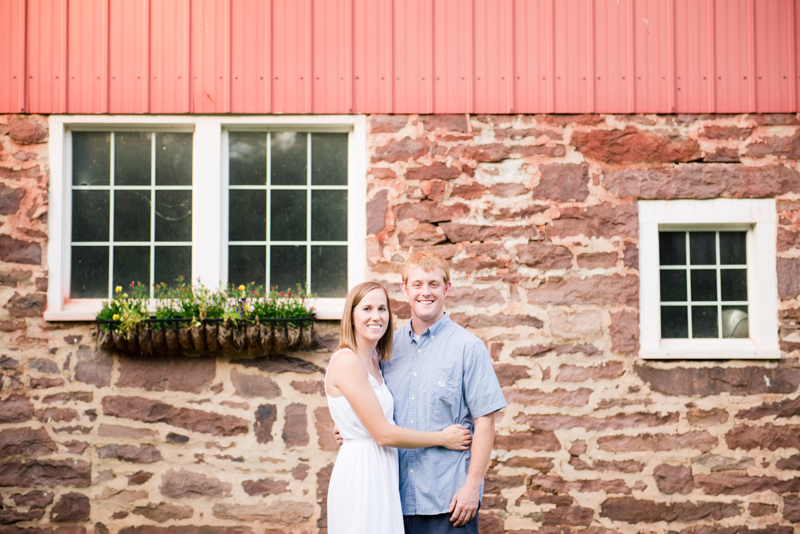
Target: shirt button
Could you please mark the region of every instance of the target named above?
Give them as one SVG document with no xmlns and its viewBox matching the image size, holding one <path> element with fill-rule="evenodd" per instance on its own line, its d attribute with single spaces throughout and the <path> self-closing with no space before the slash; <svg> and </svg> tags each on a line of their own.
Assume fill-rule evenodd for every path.
<svg viewBox="0 0 800 534">
<path fill-rule="evenodd" d="M 417 373 L 415 372 L 414 371 L 413 376 L 417 376 Z"/>
<path fill-rule="evenodd" d="M 414 423 L 413 419 L 411 422 L 410 420 L 410 424 L 413 424 Z"/>
<path fill-rule="evenodd" d="M 412 469 L 411 468 L 410 473 L 413 473 L 415 471 Z"/>
<path fill-rule="evenodd" d="M 418 352 L 421 353 L 421 349 L 418 349 Z"/>
<path fill-rule="evenodd" d="M 415 397 L 411 397 L 411 400 L 415 400 Z"/>
</svg>

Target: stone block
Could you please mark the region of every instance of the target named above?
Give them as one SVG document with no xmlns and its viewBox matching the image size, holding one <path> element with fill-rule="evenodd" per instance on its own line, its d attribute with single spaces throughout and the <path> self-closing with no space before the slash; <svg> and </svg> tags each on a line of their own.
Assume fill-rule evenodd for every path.
<svg viewBox="0 0 800 534">
<path fill-rule="evenodd" d="M 738 505 L 731 503 L 707 502 L 678 502 L 666 503 L 642 500 L 631 497 L 613 497 L 605 500 L 601 506 L 600 516 L 616 521 L 620 521 L 633 524 L 642 523 L 670 522 L 711 521 L 720 521 L 726 518 L 739 516 L 742 512 Z"/>
<path fill-rule="evenodd" d="M 236 390 L 236 394 L 242 397 L 249 398 L 259 398 L 272 399 L 281 396 L 281 390 L 277 383 L 268 376 L 260 375 L 253 375 L 241 373 L 234 368 L 230 374 L 231 380 Z"/>
<path fill-rule="evenodd" d="M 41 245 L 37 243 L 15 239 L 8 235 L 0 234 L 0 261 L 11 263 L 16 263 L 34 265 L 41 265 Z"/>
<path fill-rule="evenodd" d="M 0 486 L 33 487 L 47 487 L 70 486 L 88 487 L 91 483 L 90 466 L 87 462 L 71 460 L 41 460 L 35 461 L 28 460 L 24 461 L 11 461 L 0 464 Z"/>
<path fill-rule="evenodd" d="M 15 188 L 0 184 L 0 215 L 13 215 L 19 211 L 22 200 L 26 194 L 26 190 L 22 188 Z"/>
<path fill-rule="evenodd" d="M 286 447 L 307 446 L 309 443 L 308 425 L 307 414 L 307 405 L 298 403 L 290 403 L 285 410 L 285 419 L 282 437 Z"/>
<path fill-rule="evenodd" d="M 75 379 L 81 382 L 92 385 L 99 388 L 108 387 L 111 383 L 111 375 L 113 364 L 113 360 L 109 352 L 101 350 L 93 351 L 86 347 L 80 347 L 77 352 L 78 362 L 75 368 Z"/>
<path fill-rule="evenodd" d="M 147 444 L 139 446 L 110 444 L 102 446 L 97 448 L 97 452 L 98 458 L 104 459 L 111 458 L 133 463 L 152 463 L 164 460 L 160 451 L 153 446 Z"/>
<path fill-rule="evenodd" d="M 584 201 L 588 195 L 588 166 L 584 164 L 579 165 L 571 164 L 552 164 L 539 166 L 540 176 L 538 184 L 533 191 L 533 198 L 539 200 L 547 200 L 557 202 L 565 202 Z"/>
<path fill-rule="evenodd" d="M 0 401 L 0 423 L 6 424 L 23 422 L 31 419 L 34 415 L 34 409 L 32 404 L 27 396 L 20 394 L 13 394 Z"/>
<path fill-rule="evenodd" d="M 798 438 L 800 434 L 800 425 L 774 425 L 769 423 L 762 426 L 751 426 L 740 424 L 736 425 L 725 434 L 725 441 L 730 449 L 742 449 L 746 450 L 765 449 L 772 451 L 782 448 L 796 449 L 799 443 Z"/>
<path fill-rule="evenodd" d="M 179 470 L 171 469 L 162 476 L 160 488 L 161 493 L 166 497 L 175 499 L 188 498 L 194 499 L 201 498 L 211 498 L 227 496 L 231 495 L 231 484 L 223 482 L 216 478 L 193 472 L 182 469 Z"/>
<path fill-rule="evenodd" d="M 72 522 L 87 521 L 90 515 L 91 507 L 89 498 L 84 494 L 73 492 L 63 494 L 50 511 L 50 516 L 52 522 Z"/>
<path fill-rule="evenodd" d="M 255 418 L 254 431 L 258 443 L 267 443 L 273 441 L 272 430 L 273 426 L 277 419 L 277 413 L 276 406 L 272 404 L 265 404 L 258 407 L 255 413 Z"/>
<path fill-rule="evenodd" d="M 662 493 L 671 494 L 677 493 L 684 494 L 691 493 L 694 487 L 691 468 L 686 466 L 674 466 L 666 464 L 660 464 L 654 468 L 654 476 L 658 488 Z"/>
<path fill-rule="evenodd" d="M 15 318 L 32 317 L 41 317 L 46 306 L 47 302 L 47 296 L 43 293 L 38 293 L 23 295 L 15 292 L 6 305 L 6 307 L 10 315 Z"/>
<path fill-rule="evenodd" d="M 172 520 L 180 520 L 189 519 L 193 516 L 194 512 L 193 508 L 189 506 L 184 506 L 163 502 L 157 503 L 150 503 L 146 506 L 141 506 L 133 508 L 133 513 L 144 517 L 152 521 L 163 523 Z"/>
<path fill-rule="evenodd" d="M 800 370 L 782 367 L 774 368 L 755 366 L 732 368 L 721 366 L 706 368 L 691 368 L 679 367 L 667 369 L 661 369 L 652 364 L 635 364 L 634 369 L 638 376 L 648 384 L 651 390 L 668 395 L 679 396 L 707 396 L 725 393 L 738 396 L 764 394 L 792 394 L 800 384 Z"/>
<path fill-rule="evenodd" d="M 242 482 L 242 486 L 245 492 L 249 495 L 272 495 L 287 492 L 288 483 L 284 481 L 278 481 L 271 479 L 261 479 L 257 480 L 246 480 Z"/>
<path fill-rule="evenodd" d="M 619 164 L 630 163 L 671 163 L 692 161 L 700 158 L 701 152 L 697 141 L 679 136 L 676 130 L 672 130 L 663 132 L 641 131 L 633 127 L 628 127 L 623 130 L 606 130 L 574 131 L 570 142 L 587 158 L 602 162 Z"/>
<path fill-rule="evenodd" d="M 547 228 L 547 236 L 566 237 L 583 236 L 587 238 L 605 238 L 622 237 L 638 238 L 638 207 L 633 201 L 620 204 L 605 203 L 595 206 L 562 208 L 560 214 Z"/>
<path fill-rule="evenodd" d="M 568 340 L 578 339 L 583 340 L 588 340 L 602 336 L 602 319 L 599 311 L 593 310 L 578 312 L 571 312 L 556 310 L 550 310 L 548 313 L 551 334 L 557 339 Z"/>
<path fill-rule="evenodd" d="M 219 502 L 213 506 L 213 514 L 215 518 L 226 520 L 248 522 L 248 523 L 257 521 L 262 523 L 288 525 L 301 525 L 307 523 L 315 512 L 315 508 L 311 503 L 300 501 L 274 501 L 270 503 L 262 503 L 251 505 Z"/>
<path fill-rule="evenodd" d="M 334 437 L 333 428 L 334 424 L 330 414 L 329 409 L 326 407 L 317 407 L 314 411 L 315 426 L 318 438 L 318 445 L 322 451 L 335 452 L 339 450 L 339 446 Z"/>
<path fill-rule="evenodd" d="M 108 396 L 102 399 L 103 410 L 106 415 L 136 420 L 147 423 L 162 422 L 192 431 L 215 435 L 230 436 L 249 433 L 249 424 L 247 420 L 229 415 L 221 415 L 194 409 L 184 408 L 179 408 L 157 401 L 140 397 Z"/>
<path fill-rule="evenodd" d="M 401 161 L 407 161 L 419 158 L 427 153 L 430 146 L 430 141 L 426 139 L 413 139 L 405 136 L 402 140 L 393 140 L 384 146 L 376 147 L 371 162 L 376 163 L 380 162 L 391 163 Z"/>
<path fill-rule="evenodd" d="M 696 431 L 679 434 L 642 434 L 634 436 L 616 435 L 599 437 L 597 441 L 599 449 L 615 452 L 644 451 L 670 451 L 678 449 L 696 449 L 706 453 L 718 445 L 718 439 L 705 431 Z"/>
<path fill-rule="evenodd" d="M 552 452 L 561 450 L 561 445 L 553 432 L 549 431 L 528 431 L 526 432 L 513 432 L 507 435 L 496 435 L 493 448 L 499 450 L 505 450 L 507 451 L 520 450 L 548 451 Z"/>
<path fill-rule="evenodd" d="M 181 391 L 195 393 L 200 393 L 212 384 L 215 377 L 216 362 L 214 358 L 162 357 L 154 359 L 120 355 L 119 360 L 119 378 L 116 383 L 117 387 L 141 388 L 150 391 Z"/>
</svg>

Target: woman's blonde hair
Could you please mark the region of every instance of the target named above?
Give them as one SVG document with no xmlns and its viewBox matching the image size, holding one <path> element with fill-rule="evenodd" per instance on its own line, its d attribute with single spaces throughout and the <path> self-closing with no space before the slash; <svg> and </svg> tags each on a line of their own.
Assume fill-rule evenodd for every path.
<svg viewBox="0 0 800 534">
<path fill-rule="evenodd" d="M 385 289 L 380 283 L 374 282 L 364 282 L 352 288 L 348 293 L 345 305 L 343 317 L 340 326 L 340 343 L 339 348 L 347 348 L 357 353 L 357 347 L 353 314 L 355 308 L 369 292 L 376 289 L 380 289 L 385 294 L 389 314 L 389 318 L 387 328 L 384 334 L 379 341 L 377 346 L 378 356 L 380 361 L 386 361 L 391 358 L 393 335 L 393 322 L 390 303 L 388 294 Z"/>
</svg>

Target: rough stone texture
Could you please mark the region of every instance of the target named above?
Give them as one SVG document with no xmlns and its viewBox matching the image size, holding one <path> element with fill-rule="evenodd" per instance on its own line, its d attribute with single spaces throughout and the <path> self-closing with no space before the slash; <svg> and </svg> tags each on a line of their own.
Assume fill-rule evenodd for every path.
<svg viewBox="0 0 800 534">
<path fill-rule="evenodd" d="M 205 358 L 162 357 L 155 359 L 143 359 L 139 357 L 129 357 L 121 356 L 120 361 L 120 374 L 116 387 L 128 387 L 144 389 L 150 391 L 180 391 L 196 393 L 200 393 L 210 385 L 215 377 L 215 359 Z"/>
<path fill-rule="evenodd" d="M 171 469 L 163 476 L 159 490 L 166 497 L 177 499 L 184 498 L 190 498 L 192 499 L 217 497 L 231 494 L 231 484 L 229 483 L 220 481 L 219 479 L 183 469 L 177 470 Z"/>
<path fill-rule="evenodd" d="M 416 250 L 436 250 L 450 262 L 453 289 L 446 303 L 452 319 L 485 341 L 509 406 L 495 417 L 497 435 L 488 471 L 480 522 L 482 533 L 547 534 L 790 534 L 800 520 L 798 430 L 800 403 L 800 162 L 800 120 L 797 115 L 535 115 L 371 116 L 368 120 L 366 186 L 366 277 L 386 284 L 399 326 L 411 316 L 399 284 L 403 260 Z M 48 279 L 59 274 L 46 256 L 50 173 L 47 116 L 0 115 L 0 534 L 312 534 L 327 532 L 326 494 L 337 451 L 323 388 L 324 368 L 339 342 L 337 321 L 318 321 L 319 336 L 306 351 L 275 354 L 224 352 L 167 358 L 98 349 L 90 322 L 44 322 Z M 777 198 L 779 361 L 642 361 L 639 357 L 639 232 L 637 199 Z M 89 517 L 61 524 L 50 518 L 55 503 L 71 492 L 90 498 Z"/>
<path fill-rule="evenodd" d="M 50 515 L 51 522 L 76 522 L 85 521 L 89 519 L 91 508 L 89 497 L 81 493 L 71 492 L 63 495 L 55 504 L 51 510 Z"/>
</svg>

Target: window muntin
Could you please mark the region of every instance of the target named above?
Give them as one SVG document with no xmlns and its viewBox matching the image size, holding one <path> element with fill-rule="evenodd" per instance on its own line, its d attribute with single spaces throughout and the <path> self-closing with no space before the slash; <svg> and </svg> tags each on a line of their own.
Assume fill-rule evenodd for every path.
<svg viewBox="0 0 800 534">
<path fill-rule="evenodd" d="M 676 338 L 745 338 L 749 336 L 748 323 L 746 231 L 660 231 L 659 237 L 661 337 L 665 339 Z"/>
<path fill-rule="evenodd" d="M 283 290 L 299 284 L 307 286 L 321 298 L 340 298 L 346 296 L 348 281 L 348 134 L 335 132 L 274 131 L 270 132 L 232 131 L 228 133 L 229 174 L 228 237 L 228 280 L 235 284 L 252 282 Z"/>
<path fill-rule="evenodd" d="M 179 276 L 190 278 L 192 270 L 192 133 L 144 131 L 113 131 L 73 131 L 71 137 L 72 143 L 70 273 L 69 297 L 73 299 L 111 297 L 115 286 L 128 286 L 132 280 L 151 286 L 163 282 L 169 283 Z"/>
</svg>

